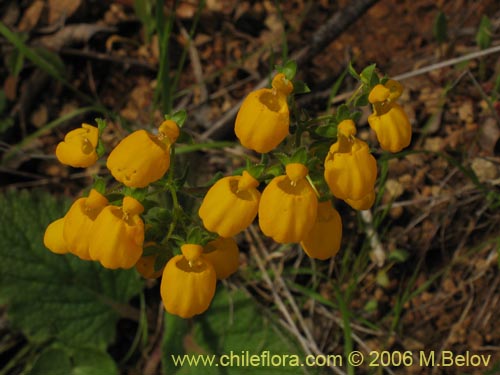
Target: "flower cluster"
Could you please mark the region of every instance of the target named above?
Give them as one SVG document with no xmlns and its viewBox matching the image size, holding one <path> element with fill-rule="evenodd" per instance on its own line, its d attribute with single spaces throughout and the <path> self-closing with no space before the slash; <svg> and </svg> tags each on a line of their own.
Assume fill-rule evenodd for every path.
<svg viewBox="0 0 500 375">
<path fill-rule="evenodd" d="M 96 180 L 88 195 L 77 199 L 71 206 L 65 216 L 51 223 L 46 230 L 43 244 L 56 254 L 72 254 L 83 260 L 94 261 L 109 269 L 135 269 L 146 278 L 161 278 L 160 292 L 166 311 L 187 319 L 207 310 L 215 293 L 217 280 L 225 279 L 237 271 L 239 264 L 239 250 L 234 237 L 257 220 L 262 233 L 279 243 L 298 243 L 309 257 L 322 260 L 335 256 L 341 247 L 342 220 L 333 203 L 338 199 L 357 210 L 364 210 L 373 206 L 376 196 L 377 162 L 366 142 L 357 137 L 356 121 L 359 117 L 355 107 L 372 103 L 374 113 L 367 119 L 383 150 L 398 152 L 409 145 L 411 138 L 411 125 L 401 106 L 394 101 L 402 94 L 402 86 L 394 80 L 380 79 L 375 75 L 360 75 L 361 85 L 350 102 L 356 101 L 356 106 L 342 105 L 334 115 L 326 116 L 326 125 L 318 127 L 317 119 L 291 117 L 290 113 L 298 113 L 293 101 L 294 95 L 300 93 L 300 81 L 292 81 L 296 70 L 289 65 L 273 77 L 270 88 L 263 88 L 250 93 L 243 101 L 235 121 L 235 134 L 243 146 L 262 155 L 262 163 L 255 165 L 248 164 L 241 174 L 220 178 L 206 191 L 196 216 L 185 211 L 178 196 L 182 192 L 185 199 L 196 198 L 182 190 L 187 178 L 175 175 L 175 143 L 180 136 L 185 117 L 184 112 L 167 115 L 156 131 L 136 130 L 121 140 L 108 156 L 105 165 L 116 182 L 108 190 L 103 179 Z M 97 119 L 98 127 L 83 123 L 81 128 L 70 131 L 56 149 L 57 160 L 74 168 L 92 166 L 105 152 L 100 137 L 105 124 Z M 301 146 L 302 139 L 308 142 Z"/>
</svg>

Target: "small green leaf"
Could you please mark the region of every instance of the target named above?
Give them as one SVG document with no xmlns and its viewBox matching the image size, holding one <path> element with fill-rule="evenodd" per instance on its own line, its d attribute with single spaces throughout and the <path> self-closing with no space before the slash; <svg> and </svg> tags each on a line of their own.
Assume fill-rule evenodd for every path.
<svg viewBox="0 0 500 375">
<path fill-rule="evenodd" d="M 383 287 L 388 287 L 390 282 L 389 278 L 386 271 L 382 269 L 377 272 L 376 279 L 377 284 Z"/>
<path fill-rule="evenodd" d="M 400 263 L 402 263 L 406 261 L 409 257 L 409 253 L 405 250 L 399 249 L 397 249 L 389 253 L 388 260 L 390 261 L 394 261 Z"/>
<path fill-rule="evenodd" d="M 357 107 L 361 107 L 365 106 L 369 104 L 368 99 L 369 94 L 367 93 L 365 93 L 357 97 L 354 103 L 355 106 Z"/>
<path fill-rule="evenodd" d="M 375 70 L 376 68 L 376 64 L 371 64 L 363 69 L 363 70 L 360 74 L 360 78 L 363 83 L 368 86 L 370 85 L 372 81 L 372 77 L 375 73 L 376 76 Z"/>
<path fill-rule="evenodd" d="M 97 175 L 94 175 L 94 180 L 92 188 L 96 190 L 98 192 L 103 195 L 105 195 L 106 189 L 106 181 L 101 177 Z"/>
<path fill-rule="evenodd" d="M 282 72 L 285 76 L 287 79 L 291 81 L 295 77 L 297 69 L 297 65 L 295 61 L 291 60 L 288 60 L 281 69 L 278 69 L 278 71 Z"/>
<path fill-rule="evenodd" d="M 445 13 L 441 11 L 439 11 L 434 21 L 433 30 L 433 34 L 438 44 L 441 44 L 445 42 L 447 38 L 447 19 Z"/>
<path fill-rule="evenodd" d="M 294 80 L 293 83 L 294 90 L 293 91 L 294 94 L 303 94 L 311 92 L 310 88 L 308 86 L 305 82 L 298 80 Z"/>
<path fill-rule="evenodd" d="M 491 43 L 492 35 L 492 25 L 490 19 L 485 15 L 483 15 L 481 19 L 480 24 L 478 30 L 476 34 L 476 42 L 477 44 L 482 50 L 490 47 Z"/>
<path fill-rule="evenodd" d="M 336 117 L 337 122 L 339 123 L 344 120 L 350 118 L 350 111 L 348 106 L 344 104 L 342 104 L 337 108 Z"/>
<path fill-rule="evenodd" d="M 322 126 L 318 127 L 315 129 L 315 133 L 325 138 L 336 138 L 337 134 L 337 128 L 336 126 L 326 125 L 327 126 Z"/>
<path fill-rule="evenodd" d="M 361 78 L 359 74 L 357 73 L 352 64 L 352 61 L 350 61 L 348 67 L 348 71 L 351 76 L 358 80 Z"/>
</svg>

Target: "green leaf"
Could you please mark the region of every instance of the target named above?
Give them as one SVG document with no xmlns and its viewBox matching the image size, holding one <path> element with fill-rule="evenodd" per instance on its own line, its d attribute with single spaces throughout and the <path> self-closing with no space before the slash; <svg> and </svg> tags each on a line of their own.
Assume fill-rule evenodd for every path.
<svg viewBox="0 0 500 375">
<path fill-rule="evenodd" d="M 373 78 L 372 78 L 375 73 L 376 65 L 377 64 L 371 64 L 363 69 L 363 70 L 360 74 L 361 81 L 366 85 L 370 86 L 371 83 Z"/>
<path fill-rule="evenodd" d="M 181 319 L 167 314 L 163 344 L 163 363 L 164 373 L 173 374 L 228 374 L 234 367 L 238 374 L 255 374 L 255 368 L 244 362 L 246 353 L 250 356 L 256 355 L 262 358 L 262 354 L 266 351 L 271 355 L 276 356 L 287 354 L 289 364 L 291 356 L 295 356 L 299 361 L 304 362 L 305 355 L 299 350 L 296 342 L 280 327 L 263 313 L 251 298 L 242 291 L 228 291 L 219 283 L 217 293 L 208 311 L 192 320 L 191 328 Z M 297 367 L 289 366 L 269 366 L 263 361 L 262 365 L 265 374 L 297 374 Z M 226 355 L 227 360 L 233 352 L 233 367 L 225 366 L 223 361 L 219 362 L 221 356 Z M 187 357 L 190 361 L 199 360 L 198 365 L 189 365 Z M 300 367 L 307 374 L 315 370 L 304 367 Z M 183 366 L 178 362 L 176 366 L 175 360 L 184 361 Z M 213 361 L 212 366 L 207 363 Z M 239 360 L 239 365 L 234 364 Z"/>
<path fill-rule="evenodd" d="M 165 115 L 165 120 L 171 120 L 175 122 L 178 126 L 180 128 L 183 126 L 187 118 L 187 113 L 184 109 L 176 112 L 171 115 Z"/>
<path fill-rule="evenodd" d="M 409 257 L 409 253 L 405 250 L 399 249 L 397 249 L 389 253 L 388 260 L 393 261 L 400 263 L 402 263 L 406 261 Z"/>
<path fill-rule="evenodd" d="M 293 93 L 296 94 L 303 94 L 311 92 L 311 90 L 305 82 L 299 80 L 295 80 L 294 82 L 293 80 Z"/>
<path fill-rule="evenodd" d="M 349 119 L 350 117 L 350 111 L 348 106 L 344 104 L 342 104 L 337 108 L 336 117 L 337 122 L 340 122 L 346 119 Z"/>
<path fill-rule="evenodd" d="M 352 61 L 350 61 L 348 67 L 348 71 L 350 75 L 354 78 L 358 80 L 360 80 L 360 75 L 357 73 L 352 64 Z"/>
<path fill-rule="evenodd" d="M 296 62 L 292 60 L 290 60 L 286 62 L 282 68 L 278 69 L 278 71 L 282 72 L 288 80 L 293 80 L 296 74 L 297 66 Z"/>
<path fill-rule="evenodd" d="M 436 16 L 433 27 L 433 34 L 438 44 L 441 44 L 445 42 L 447 38 L 447 20 L 446 16 L 444 12 L 440 11 Z"/>
<path fill-rule="evenodd" d="M 476 42 L 480 48 L 482 50 L 490 47 L 491 43 L 492 35 L 492 26 L 491 22 L 487 16 L 483 15 L 481 19 L 480 24 L 478 30 L 476 34 Z"/>
<path fill-rule="evenodd" d="M 58 348 L 55 347 L 44 350 L 36 360 L 31 370 L 27 375 L 118 375 L 118 370 L 114 361 L 107 353 L 93 349 L 67 348 Z"/>
<path fill-rule="evenodd" d="M 0 286 L 0 303 L 7 303 L 9 307 L 9 317 L 15 327 L 21 329 L 31 341 L 40 342 L 57 338 L 64 344 L 75 346 L 92 346 L 103 349 L 114 340 L 116 323 L 123 308 L 128 309 L 128 301 L 140 291 L 142 285 L 134 271 L 113 271 L 105 269 L 96 262 L 83 261 L 72 255 L 56 255 L 46 249 L 43 244 L 43 237 L 46 226 L 52 221 L 65 215 L 67 204 L 43 192 L 32 193 L 11 191 L 0 195 Z"/>
<path fill-rule="evenodd" d="M 327 126 L 322 126 L 318 127 L 315 129 L 315 133 L 325 138 L 335 138 L 337 134 L 337 128 L 336 126 L 326 125 Z"/>
<path fill-rule="evenodd" d="M 15 49 L 7 56 L 6 62 L 6 66 L 12 76 L 17 77 L 20 73 L 22 70 L 24 66 L 24 56 L 19 50 Z"/>
</svg>

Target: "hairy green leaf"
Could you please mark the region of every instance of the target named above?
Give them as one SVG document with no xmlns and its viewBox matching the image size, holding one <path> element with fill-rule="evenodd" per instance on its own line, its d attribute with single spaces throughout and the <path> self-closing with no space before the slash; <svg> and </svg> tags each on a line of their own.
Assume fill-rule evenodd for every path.
<svg viewBox="0 0 500 375">
<path fill-rule="evenodd" d="M 296 374 L 298 369 L 295 365 L 295 359 L 304 363 L 305 356 L 298 348 L 296 342 L 261 311 L 254 301 L 241 291 L 227 291 L 219 284 L 216 295 L 208 311 L 202 315 L 194 318 L 191 328 L 183 319 L 167 315 L 163 345 L 163 365 L 165 373 L 192 374 L 225 374 L 229 373 L 248 374 L 254 374 L 257 368 L 249 365 L 248 360 L 249 356 L 259 357 L 261 362 L 259 366 L 266 374 Z M 281 361 L 281 365 L 274 366 L 267 363 L 265 351 L 277 361 Z M 314 369 L 299 365 L 302 374 Z M 188 354 L 191 361 L 199 360 L 197 365 L 188 362 L 188 356 L 183 356 Z M 212 359 L 213 363 L 209 364 Z"/>
</svg>

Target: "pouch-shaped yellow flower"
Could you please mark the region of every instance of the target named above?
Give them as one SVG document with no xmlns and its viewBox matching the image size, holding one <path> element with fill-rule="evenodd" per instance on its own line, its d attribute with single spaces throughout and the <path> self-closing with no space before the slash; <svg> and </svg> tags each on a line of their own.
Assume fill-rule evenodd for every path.
<svg viewBox="0 0 500 375">
<path fill-rule="evenodd" d="M 198 212 L 206 229 L 217 234 L 222 237 L 232 237 L 249 226 L 256 217 L 261 194 L 257 189 L 259 182 L 245 170 L 241 176 L 233 176 L 225 177 L 216 182 L 209 190 L 205 196 Z"/>
<path fill-rule="evenodd" d="M 142 255 L 144 236 L 144 224 L 139 215 L 143 212 L 144 208 L 137 200 L 129 196 L 125 196 L 123 200 L 123 207 L 109 205 L 103 209 L 94 222 L 91 228 L 89 242 L 89 254 L 91 259 L 99 261 L 104 267 L 111 269 L 121 268 L 126 269 L 133 267 Z"/>
<path fill-rule="evenodd" d="M 59 254 L 64 254 L 69 252 L 68 247 L 65 240 L 63 236 L 64 218 L 60 218 L 49 224 L 44 234 L 44 239 L 43 239 L 45 247 L 54 253 Z"/>
<path fill-rule="evenodd" d="M 336 255 L 340 248 L 342 233 L 342 223 L 340 215 L 336 209 L 332 205 L 330 201 L 319 202 L 316 220 L 312 228 L 300 243 L 305 252 L 309 257 L 324 260 Z"/>
<path fill-rule="evenodd" d="M 287 102 L 287 96 L 294 90 L 291 82 L 287 80 L 283 74 L 279 73 L 273 79 L 271 89 L 267 88 L 260 89 L 252 92 L 245 98 L 238 112 L 235 123 L 235 132 L 242 145 L 247 148 L 260 153 L 266 153 L 277 147 L 289 133 L 289 110 Z"/>
<path fill-rule="evenodd" d="M 203 257 L 213 265 L 218 279 L 225 279 L 238 270 L 239 264 L 239 250 L 235 240 L 232 238 L 218 238 L 218 239 L 208 242 L 204 249 Z"/>
<path fill-rule="evenodd" d="M 94 189 L 92 189 L 87 197 L 83 197 L 76 200 L 70 208 L 64 218 L 63 236 L 70 252 L 75 255 L 84 260 L 90 260 L 89 249 L 89 238 L 92 226 L 98 215 L 108 204 L 108 199 Z"/>
<path fill-rule="evenodd" d="M 411 125 L 407 116 L 402 107 L 393 101 L 402 93 L 402 86 L 396 81 L 390 80 L 384 85 L 378 84 L 370 91 L 369 100 L 373 105 L 373 113 L 368 118 L 369 125 L 374 131 L 382 149 L 395 153 L 410 145 L 412 133 Z"/>
<path fill-rule="evenodd" d="M 307 176 L 308 170 L 306 166 L 298 163 L 291 163 L 286 166 L 286 175 L 276 177 L 267 185 L 262 194 L 259 206 L 259 226 L 264 234 L 272 238 L 279 243 L 283 243 L 300 242 L 312 228 L 317 212 L 318 201 L 315 192 L 305 177 Z"/>
<path fill-rule="evenodd" d="M 357 200 L 361 199 L 374 189 L 377 173 L 377 168 L 376 161 L 371 153 L 367 144 L 354 136 L 356 132 L 353 120 L 344 120 L 338 126 L 338 140 L 330 148 L 324 164 L 325 169 L 324 173 L 324 177 L 333 195 L 340 199 L 348 199 Z"/>
<path fill-rule="evenodd" d="M 217 278 L 214 268 L 202 255 L 203 247 L 199 245 L 191 244 L 186 244 L 181 246 L 182 255 L 178 255 L 169 260 L 164 270 L 160 288 L 161 297 L 165 308 L 169 313 L 177 315 L 183 318 L 189 318 L 195 315 L 200 314 L 207 310 L 213 298 L 215 291 Z"/>
<path fill-rule="evenodd" d="M 79 128 L 71 131 L 66 134 L 64 140 L 57 145 L 56 150 L 56 158 L 63 164 L 75 167 L 88 167 L 92 165 L 97 161 L 98 157 L 96 150 L 98 142 L 98 128 L 85 123 Z"/>
<path fill-rule="evenodd" d="M 114 178 L 125 185 L 131 187 L 142 188 L 162 178 L 168 170 L 170 166 L 170 145 L 175 142 L 179 134 L 179 130 L 175 122 L 166 119 L 159 128 L 159 135 L 154 135 L 144 130 L 138 130 L 125 137 L 111 152 L 107 160 L 107 166 Z"/>
</svg>

